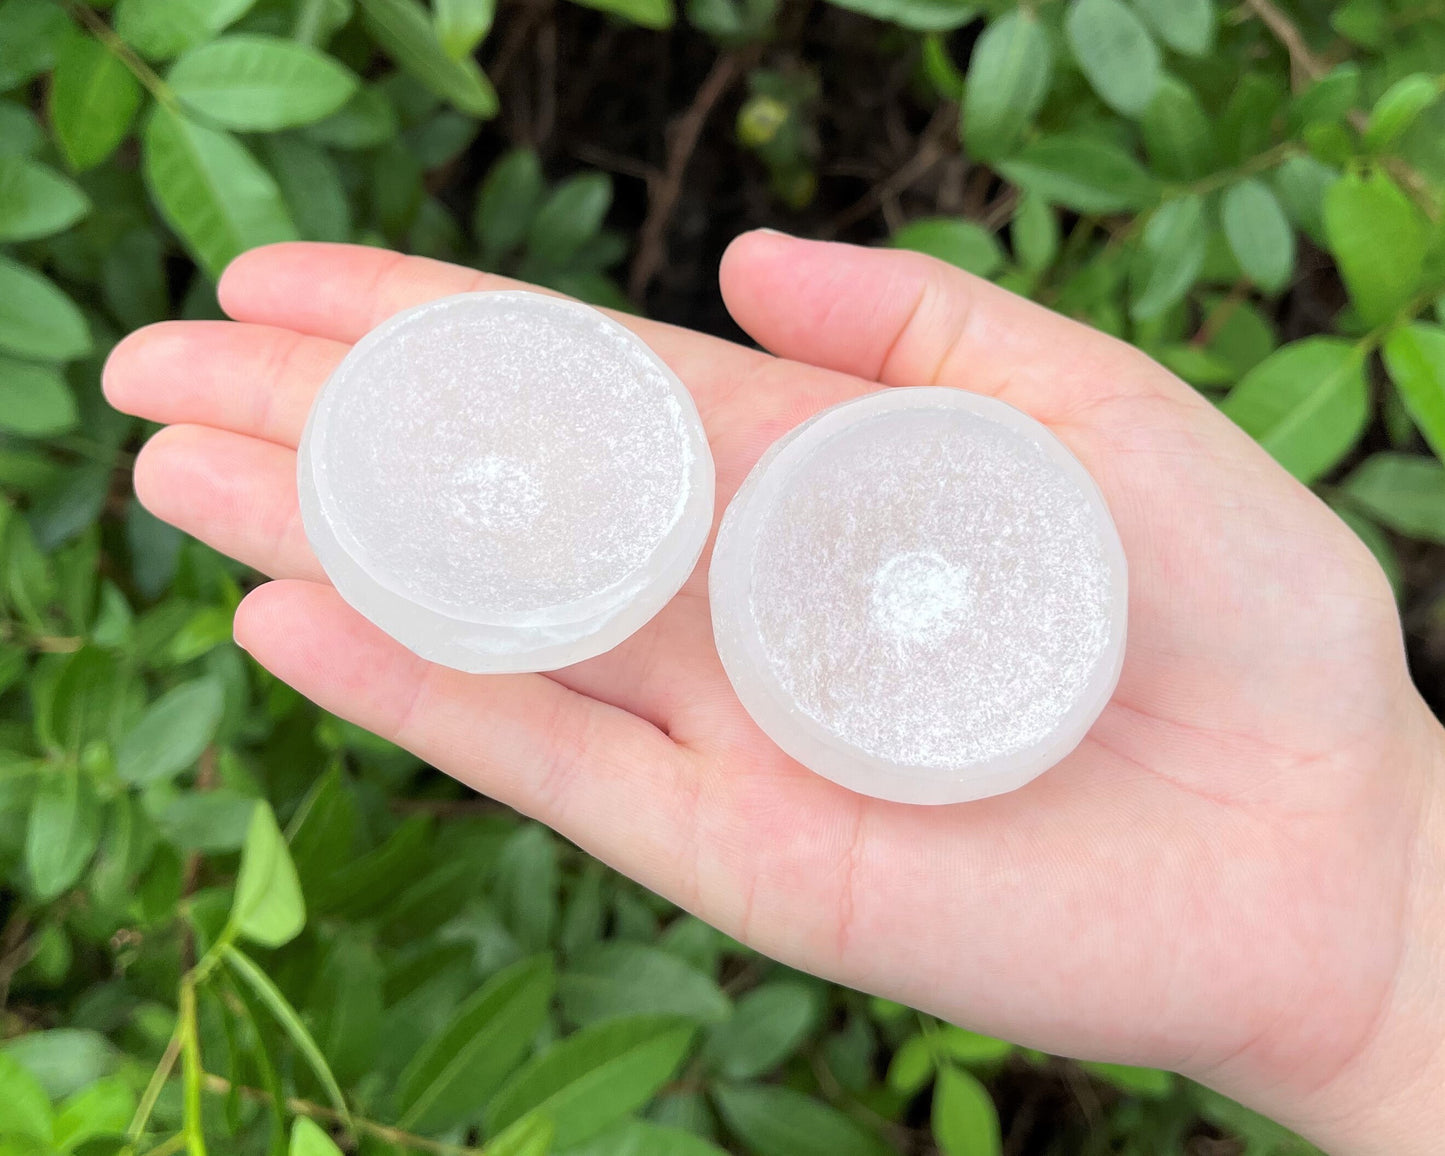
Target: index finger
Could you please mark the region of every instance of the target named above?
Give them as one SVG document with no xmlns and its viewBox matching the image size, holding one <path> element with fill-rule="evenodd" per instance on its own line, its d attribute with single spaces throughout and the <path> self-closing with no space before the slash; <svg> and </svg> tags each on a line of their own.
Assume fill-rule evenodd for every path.
<svg viewBox="0 0 1445 1156">
<path fill-rule="evenodd" d="M 232 318 L 352 344 L 388 317 L 429 300 L 460 293 L 512 289 L 547 293 L 551 291 L 506 277 L 427 258 L 409 256 L 367 246 L 312 242 L 287 242 L 254 249 L 236 258 L 223 274 L 217 291 L 223 308 Z M 707 368 L 685 379 L 701 409 L 709 402 L 715 384 L 753 371 L 762 355 L 733 343 L 625 313 L 603 310 L 642 338 L 669 365 Z"/>
</svg>

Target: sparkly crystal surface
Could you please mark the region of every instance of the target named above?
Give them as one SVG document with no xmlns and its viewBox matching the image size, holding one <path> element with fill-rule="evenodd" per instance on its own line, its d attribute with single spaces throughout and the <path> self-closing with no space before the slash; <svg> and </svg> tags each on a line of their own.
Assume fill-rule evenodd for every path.
<svg viewBox="0 0 1445 1156">
<path fill-rule="evenodd" d="M 380 626 L 425 657 L 467 670 L 548 670 L 602 652 L 636 630 L 673 595 L 694 566 L 712 521 L 712 462 L 696 410 L 682 384 L 638 338 L 594 309 L 528 291 L 468 294 L 434 301 L 393 317 L 361 341 L 336 370 L 314 405 L 300 454 L 298 479 L 305 529 L 329 575 L 345 598 Z"/>
<path fill-rule="evenodd" d="M 1019 786 L 1073 749 L 1106 701 L 1117 678 L 1124 636 L 1125 570 L 1123 555 L 1102 498 L 1083 468 L 1045 428 L 999 402 L 949 389 L 887 390 L 832 408 L 773 447 L 728 509 L 715 551 L 711 579 L 715 630 L 725 667 L 745 706 L 783 749 L 821 773 L 871 795 L 917 802 L 959 802 Z"/>
</svg>

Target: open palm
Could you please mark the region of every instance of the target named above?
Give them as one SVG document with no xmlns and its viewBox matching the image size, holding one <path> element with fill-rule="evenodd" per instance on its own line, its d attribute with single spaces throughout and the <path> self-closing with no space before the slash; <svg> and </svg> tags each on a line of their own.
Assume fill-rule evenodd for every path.
<svg viewBox="0 0 1445 1156">
<path fill-rule="evenodd" d="M 858 797 L 792 763 L 751 724 L 724 677 L 712 643 L 704 560 L 683 590 L 647 627 L 609 654 L 548 675 L 472 676 L 425 663 L 369 625 L 331 590 L 300 529 L 293 452 L 314 394 L 351 343 L 391 313 L 436 296 L 506 284 L 474 271 L 359 247 L 294 244 L 253 251 L 228 270 L 220 297 L 236 322 L 165 323 L 127 338 L 107 366 L 106 392 L 117 407 L 169 425 L 141 452 L 134 479 L 140 499 L 157 515 L 275 578 L 244 600 L 235 635 L 260 662 L 322 706 L 403 745 L 470 786 L 514 805 L 717 926 L 796 966 L 927 1009 L 958 1023 L 1055 1051 L 1183 1069 L 1294 1117 L 1395 1029 L 1416 963 L 1406 932 L 1418 889 L 1413 859 L 1426 805 L 1432 720 L 1408 685 L 1393 598 L 1377 566 L 1345 526 L 1204 400 L 1135 350 L 925 257 L 750 234 L 729 250 L 721 280 L 732 314 L 773 356 L 673 327 L 627 318 L 694 393 L 717 460 L 719 513 L 768 444 L 822 407 L 881 386 L 939 384 L 995 395 L 1048 424 L 1097 478 L 1115 516 L 1131 568 L 1129 651 L 1115 698 L 1076 753 L 1019 792 L 975 803 L 924 809 Z"/>
</svg>

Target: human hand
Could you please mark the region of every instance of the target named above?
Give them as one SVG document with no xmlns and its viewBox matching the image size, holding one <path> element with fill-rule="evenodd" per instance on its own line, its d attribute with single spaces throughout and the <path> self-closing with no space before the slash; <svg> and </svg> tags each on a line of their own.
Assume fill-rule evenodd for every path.
<svg viewBox="0 0 1445 1156">
<path fill-rule="evenodd" d="M 1134 349 L 924 256 L 748 234 L 724 258 L 721 286 L 732 314 L 773 356 L 669 326 L 625 318 L 692 390 L 713 445 L 721 510 L 769 443 L 823 407 L 882 385 L 950 385 L 1000 397 L 1050 426 L 1094 475 L 1111 506 L 1131 568 L 1129 649 L 1116 696 L 1079 748 L 1052 771 L 1013 794 L 951 807 L 912 807 L 856 796 L 790 761 L 750 722 L 725 679 L 712 643 L 704 559 L 681 593 L 647 627 L 608 654 L 548 675 L 471 676 L 425 663 L 368 624 L 332 591 L 305 540 L 297 510 L 294 449 L 314 394 L 353 341 L 394 312 L 435 296 L 507 285 L 500 277 L 360 247 L 289 243 L 247 253 L 226 272 L 219 295 L 233 322 L 162 323 L 130 336 L 111 356 L 104 387 L 116 407 L 168 425 L 139 455 L 136 492 L 152 512 L 276 579 L 250 593 L 236 614 L 236 638 L 260 663 L 327 709 L 395 741 L 474 788 L 515 806 L 715 925 L 790 964 L 1052 1052 L 1183 1070 L 1346 1152 L 1433 1152 L 1445 1106 L 1445 742 L 1406 674 L 1394 601 L 1378 567 L 1346 526 L 1206 401 Z"/>
</svg>

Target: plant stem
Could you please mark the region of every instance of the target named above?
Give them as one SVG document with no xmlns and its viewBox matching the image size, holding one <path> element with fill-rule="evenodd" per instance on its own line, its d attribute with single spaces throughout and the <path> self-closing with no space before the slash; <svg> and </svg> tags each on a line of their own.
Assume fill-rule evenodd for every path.
<svg viewBox="0 0 1445 1156">
<path fill-rule="evenodd" d="M 140 1156 L 174 1156 L 184 1150 L 187 1143 L 186 1133 L 180 1132 Z"/>
<path fill-rule="evenodd" d="M 1186 191 L 1201 195 L 1205 195 L 1238 180 L 1270 169 L 1292 156 L 1306 152 L 1301 145 L 1293 141 L 1284 141 L 1242 162 L 1238 165 L 1183 186 Z"/>
<path fill-rule="evenodd" d="M 79 0 L 65 0 L 67 6 L 75 16 L 106 49 L 112 53 L 161 104 L 173 109 L 177 103 L 174 94 L 164 80 L 87 4 Z"/>
<path fill-rule="evenodd" d="M 183 1090 L 183 1131 L 186 1137 L 189 1156 L 207 1156 L 203 1131 L 201 1098 L 203 1073 L 199 1045 L 195 987 L 192 979 L 188 977 L 181 983 L 179 1008 L 182 1056 Z"/>
<path fill-rule="evenodd" d="M 484 1149 L 455 1145 L 416 1135 L 394 1127 L 353 1115 L 350 1121 L 357 1130 L 389 1143 L 440 1156 L 483 1156 Z M 255 1102 L 274 1103 L 272 1096 L 263 1090 L 235 1084 L 218 1075 L 204 1072 L 201 1085 L 206 1092 L 217 1095 L 235 1094 Z M 286 1097 L 283 1107 L 294 1114 L 329 1123 L 345 1123 L 341 1113 L 327 1106 L 295 1097 Z"/>
<path fill-rule="evenodd" d="M 145 1127 L 180 1052 L 181 1046 L 181 1029 L 179 1021 L 162 1056 L 144 1091 L 136 1111 L 127 1130 L 127 1137 L 134 1142 L 143 1135 Z"/>
</svg>

